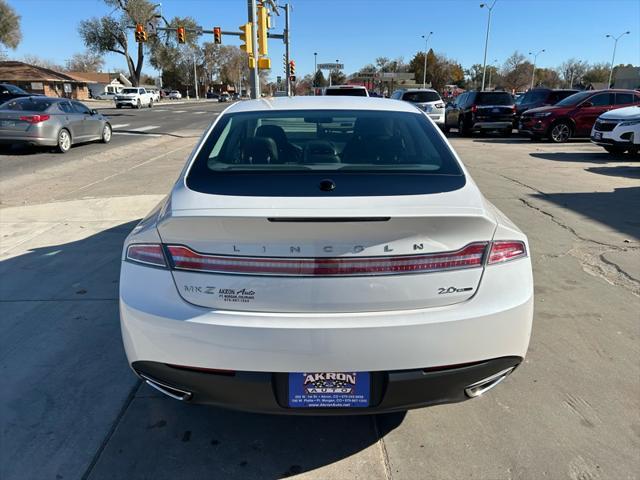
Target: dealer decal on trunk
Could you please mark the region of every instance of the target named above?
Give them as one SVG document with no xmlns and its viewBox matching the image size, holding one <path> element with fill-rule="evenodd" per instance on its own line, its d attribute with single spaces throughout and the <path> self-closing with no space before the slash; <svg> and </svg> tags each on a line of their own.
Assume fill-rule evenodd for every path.
<svg viewBox="0 0 640 480">
<path fill-rule="evenodd" d="M 255 299 L 255 291 L 247 288 L 238 289 L 224 288 L 217 288 L 213 286 L 206 286 L 184 285 L 183 288 L 186 293 L 195 294 L 217 295 L 219 299 L 226 302 L 241 303 L 247 303 Z"/>
</svg>

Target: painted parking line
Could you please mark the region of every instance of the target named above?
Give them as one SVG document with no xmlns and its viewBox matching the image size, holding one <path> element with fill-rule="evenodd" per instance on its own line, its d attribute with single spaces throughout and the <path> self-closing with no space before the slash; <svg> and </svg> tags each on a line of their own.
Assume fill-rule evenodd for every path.
<svg viewBox="0 0 640 480">
<path fill-rule="evenodd" d="M 195 111 L 191 113 L 196 114 L 204 114 L 209 112 L 203 111 Z"/>
<path fill-rule="evenodd" d="M 125 123 L 127 124 L 112 124 L 112 129 L 114 129 L 127 127 L 131 124 Z"/>
<path fill-rule="evenodd" d="M 154 111 L 157 112 L 166 112 L 170 110 L 166 109 L 161 109 L 155 108 Z"/>
<path fill-rule="evenodd" d="M 160 126 L 148 125 L 149 126 L 145 126 L 136 128 L 133 130 L 131 131 L 138 132 L 144 132 L 155 129 L 160 128 Z"/>
<path fill-rule="evenodd" d="M 173 113 L 185 113 L 188 111 L 184 110 L 173 110 Z"/>
</svg>

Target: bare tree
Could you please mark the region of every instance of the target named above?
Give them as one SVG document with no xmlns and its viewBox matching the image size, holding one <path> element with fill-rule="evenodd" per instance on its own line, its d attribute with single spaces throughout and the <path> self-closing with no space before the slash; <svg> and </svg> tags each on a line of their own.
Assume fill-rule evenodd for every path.
<svg viewBox="0 0 640 480">
<path fill-rule="evenodd" d="M 54 62 L 40 57 L 36 55 L 30 54 L 25 54 L 21 60 L 25 63 L 52 70 L 59 71 L 63 71 L 64 67 Z"/>
<path fill-rule="evenodd" d="M 0 0 L 0 46 L 4 46 L 8 48 L 16 49 L 21 40 L 22 36 L 20 26 L 20 16 L 16 14 L 13 8 L 4 0 Z"/>
<path fill-rule="evenodd" d="M 502 74 L 504 83 L 507 88 L 513 91 L 523 90 L 530 84 L 533 66 L 529 61 L 527 61 L 525 56 L 517 51 L 515 51 L 512 55 L 507 58 L 503 66 Z"/>
<path fill-rule="evenodd" d="M 83 53 L 76 53 L 71 58 L 66 60 L 65 64 L 68 71 L 83 72 L 92 72 L 101 71 L 104 66 L 104 60 L 101 55 L 91 52 L 85 52 Z"/>
<path fill-rule="evenodd" d="M 96 17 L 80 22 L 78 29 L 79 33 L 88 49 L 98 54 L 113 52 L 124 56 L 126 61 L 132 83 L 137 86 L 139 82 L 144 60 L 145 47 L 143 43 L 137 43 L 137 58 L 135 62 L 130 54 L 129 47 L 129 38 L 127 26 L 138 23 L 145 25 L 155 17 L 155 6 L 149 0 L 104 0 L 107 5 L 114 8 L 119 14 L 118 19 L 111 16 Z"/>
<path fill-rule="evenodd" d="M 587 62 L 581 61 L 574 58 L 570 58 L 561 64 L 558 70 L 558 72 L 564 81 L 566 87 L 572 88 L 574 84 L 580 83 L 584 74 L 588 71 L 588 66 Z"/>
</svg>

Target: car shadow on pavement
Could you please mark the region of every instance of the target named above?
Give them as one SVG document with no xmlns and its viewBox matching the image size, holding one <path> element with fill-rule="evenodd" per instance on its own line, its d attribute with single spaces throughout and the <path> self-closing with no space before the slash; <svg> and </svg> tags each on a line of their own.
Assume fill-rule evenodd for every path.
<svg viewBox="0 0 640 480">
<path fill-rule="evenodd" d="M 628 187 L 626 188 L 617 188 L 612 192 L 607 191 L 599 192 L 534 194 L 533 196 L 543 201 L 554 203 L 563 208 L 567 208 L 585 217 L 590 218 L 630 237 L 640 241 L 640 218 L 638 214 L 640 210 L 640 187 Z"/>
<path fill-rule="evenodd" d="M 630 166 L 613 166 L 611 167 L 590 167 L 586 169 L 586 171 L 603 175 L 612 176 L 624 177 L 629 178 L 640 179 L 640 167 Z"/>
<path fill-rule="evenodd" d="M 44 152 L 53 150 L 55 147 L 47 147 L 33 146 L 25 144 L 15 144 L 11 145 L 6 145 L 0 146 L 0 156 L 23 156 L 32 155 Z"/>
<path fill-rule="evenodd" d="M 546 160 L 572 162 L 601 163 L 607 163 L 615 161 L 630 161 L 634 160 L 634 157 L 622 154 L 616 155 L 604 151 L 600 152 L 540 152 L 528 153 L 532 157 Z"/>
<path fill-rule="evenodd" d="M 326 470 L 326 478 L 351 478 L 359 474 L 361 478 L 381 478 L 384 472 L 377 441 L 402 423 L 406 413 L 379 415 L 360 415 L 335 417 L 263 415 L 239 412 L 200 405 L 191 405 L 155 395 L 148 386 L 142 385 L 138 394 L 132 402 L 89 476 L 91 480 L 118 478 L 152 478 L 156 480 L 182 478 L 217 478 L 247 480 L 265 480 L 285 478 L 321 468 Z M 358 460 L 344 461 L 342 466 L 333 465 L 358 453 Z"/>
<path fill-rule="evenodd" d="M 123 241 L 136 224 L 136 220 L 108 228 L 78 240 L 32 247 L 23 254 L 0 261 L 0 277 L 12 280 L 0 282 L 0 299 L 3 303 L 3 320 L 0 324 L 0 368 L 5 386 L 2 402 L 3 459 L 9 459 L 2 467 L 3 480 L 34 478 L 150 478 L 156 479 L 195 478 L 263 479 L 283 478 L 323 467 L 330 470 L 332 478 L 351 478 L 356 472 L 378 472 L 362 478 L 374 478 L 383 472 L 378 441 L 402 423 L 405 413 L 376 416 L 309 417 L 277 416 L 235 412 L 207 406 L 191 405 L 166 398 L 138 380 L 129 369 L 123 349 L 118 316 L 118 281 Z M 9 248 L 12 241 L 19 245 L 26 225 L 18 224 L 5 231 L 4 247 Z M 73 224 L 61 226 L 51 239 L 82 234 L 87 225 Z M 354 460 L 340 462 L 358 453 Z"/>
</svg>

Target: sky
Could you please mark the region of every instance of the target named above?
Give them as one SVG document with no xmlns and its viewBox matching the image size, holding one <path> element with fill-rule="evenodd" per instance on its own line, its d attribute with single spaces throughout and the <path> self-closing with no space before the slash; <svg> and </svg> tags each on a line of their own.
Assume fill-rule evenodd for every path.
<svg viewBox="0 0 640 480">
<path fill-rule="evenodd" d="M 293 8 L 291 15 L 291 57 L 296 63 L 296 73 L 300 77 L 313 72 L 315 51 L 318 63 L 339 61 L 344 64 L 346 73 L 353 73 L 382 55 L 392 58 L 403 57 L 406 62 L 425 47 L 422 35 L 433 32 L 428 47 L 459 62 L 466 68 L 475 63 L 482 63 L 488 13 L 487 9 L 479 7 L 481 0 L 289 0 Z M 606 34 L 618 35 L 629 30 L 618 42 L 615 63 L 640 65 L 640 0 L 497 0 L 492 12 L 487 63 L 503 64 L 505 59 L 516 50 L 526 55 L 531 51 L 547 50 L 538 56 L 537 65 L 541 67 L 557 67 L 565 60 L 572 57 L 590 62 L 610 62 L 614 43 Z M 100 0 L 7 0 L 20 16 L 23 39 L 17 50 L 8 52 L 11 58 L 34 54 L 61 64 L 75 53 L 86 50 L 76 30 L 80 20 L 110 13 L 110 9 Z M 168 19 L 175 16 L 193 16 L 205 30 L 220 25 L 223 30 L 237 30 L 247 19 L 247 0 L 162 0 L 162 13 Z M 282 42 L 274 39 L 269 42 L 269 53 L 272 60 L 271 78 L 281 74 L 284 49 Z M 116 54 L 107 54 L 105 69 L 126 68 L 124 57 Z M 285 21 L 283 16 L 275 18 L 275 33 L 281 33 Z M 223 36 L 223 44 L 240 45 L 237 37 Z M 201 41 L 212 41 L 212 36 L 204 35 Z M 143 71 L 156 74 L 148 65 Z"/>
</svg>

